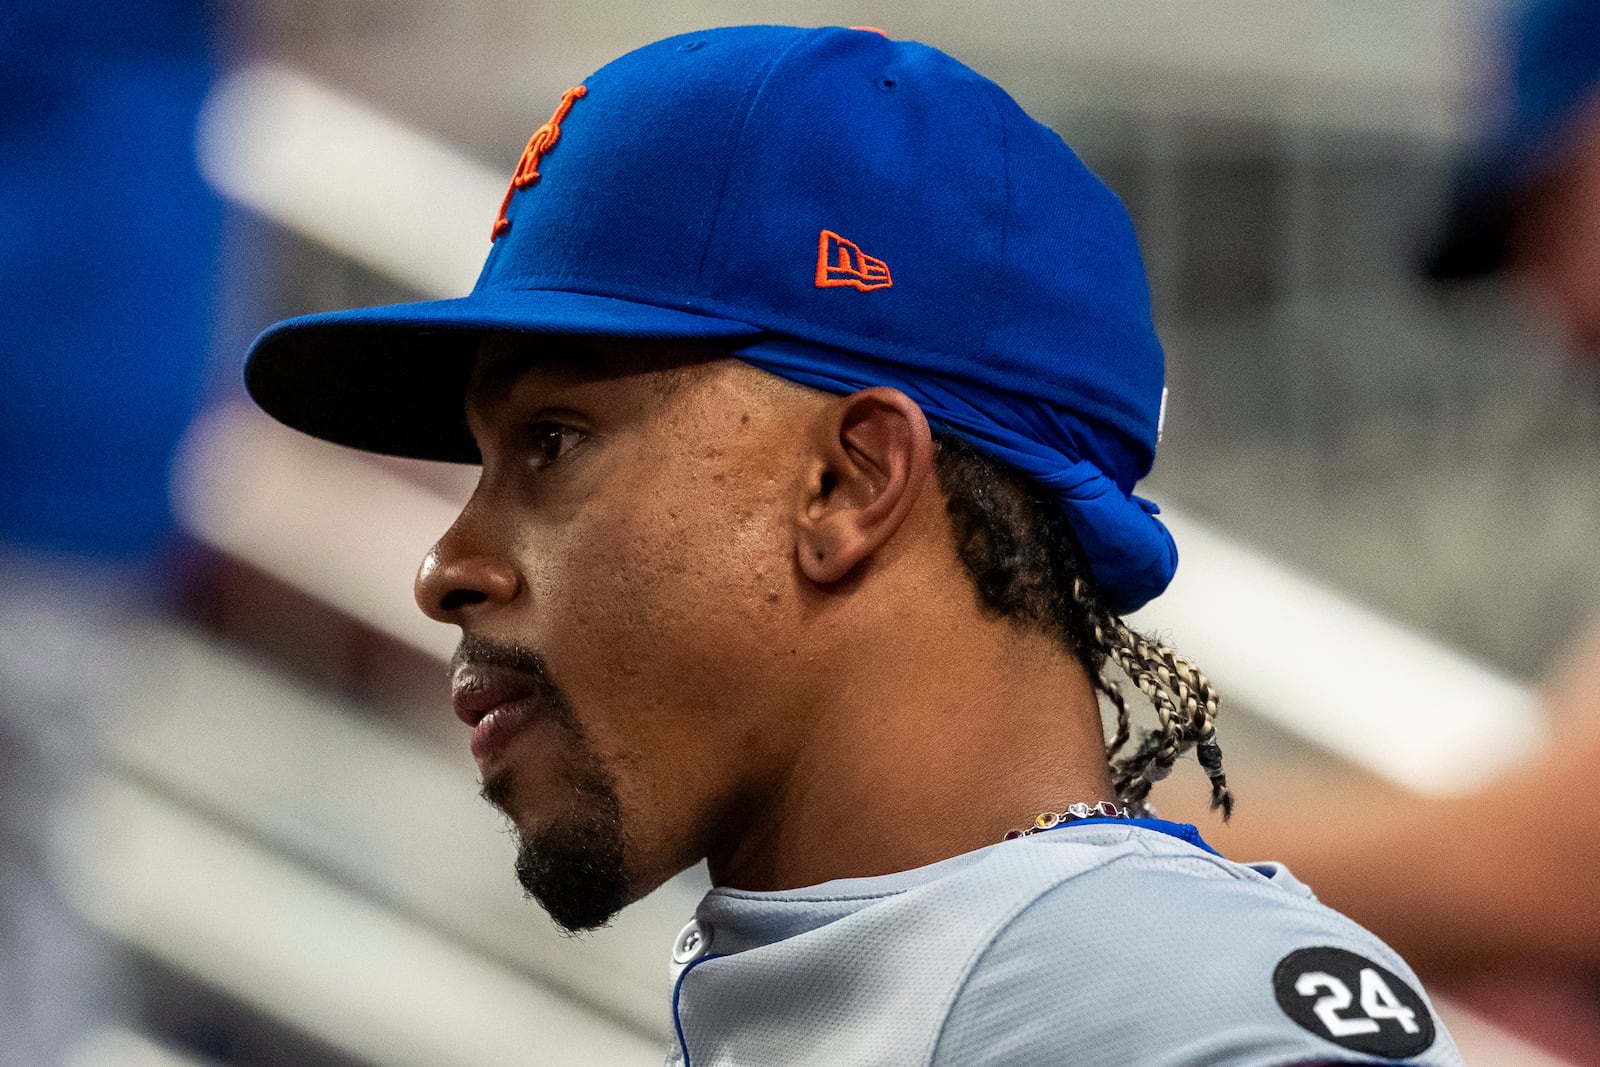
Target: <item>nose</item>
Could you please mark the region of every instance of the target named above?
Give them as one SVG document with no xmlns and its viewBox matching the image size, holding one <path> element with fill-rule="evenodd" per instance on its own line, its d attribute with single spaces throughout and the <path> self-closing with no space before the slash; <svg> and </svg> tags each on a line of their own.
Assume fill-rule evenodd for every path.
<svg viewBox="0 0 1600 1067">
<path fill-rule="evenodd" d="M 477 537 L 468 512 L 464 513 L 423 558 L 414 585 L 414 596 L 421 610 L 434 620 L 467 627 L 473 619 L 489 613 L 514 601 L 522 586 L 520 574 L 513 560 Z"/>
</svg>

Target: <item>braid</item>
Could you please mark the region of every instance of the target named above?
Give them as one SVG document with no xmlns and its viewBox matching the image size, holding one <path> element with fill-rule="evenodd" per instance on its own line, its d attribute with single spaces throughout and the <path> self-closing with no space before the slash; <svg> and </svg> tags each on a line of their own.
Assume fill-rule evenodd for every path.
<svg viewBox="0 0 1600 1067">
<path fill-rule="evenodd" d="M 1135 632 L 1091 597 L 1086 582 L 1074 582 L 1075 600 L 1093 624 L 1097 642 L 1150 701 L 1160 724 L 1155 732 L 1146 732 L 1132 755 L 1111 761 L 1113 785 L 1124 802 L 1145 805 L 1151 786 L 1169 775 L 1178 757 L 1193 747 L 1212 785 L 1211 809 L 1221 811 L 1225 820 L 1230 819 L 1234 800 L 1222 769 L 1220 747 L 1216 742 L 1214 720 L 1221 699 L 1207 677 L 1168 646 Z"/>
<path fill-rule="evenodd" d="M 1117 715 L 1114 737 L 1107 743 L 1106 756 L 1108 762 L 1114 759 L 1126 744 L 1131 735 L 1131 719 L 1130 712 L 1126 699 L 1113 679 L 1102 669 L 1093 676 L 1093 683 L 1096 690 L 1107 698 L 1116 710 Z"/>
<path fill-rule="evenodd" d="M 1074 533 L 1056 501 L 1012 470 L 986 458 L 961 437 L 937 434 L 936 471 L 947 502 L 958 553 L 985 605 L 1018 623 L 1054 633 L 1082 664 L 1094 689 L 1116 710 L 1114 733 L 1105 750 L 1116 800 L 1134 810 L 1150 813 L 1148 797 L 1153 785 L 1169 775 L 1178 759 L 1192 749 L 1211 783 L 1211 808 L 1230 818 L 1234 801 L 1225 776 L 1214 726 L 1220 699 L 1210 681 L 1192 663 L 1161 642 L 1136 633 L 1099 601 Z M 1142 731 L 1131 752 L 1124 751 L 1133 733 L 1128 697 L 1110 672 L 1112 664 L 1153 705 L 1157 728 Z"/>
</svg>

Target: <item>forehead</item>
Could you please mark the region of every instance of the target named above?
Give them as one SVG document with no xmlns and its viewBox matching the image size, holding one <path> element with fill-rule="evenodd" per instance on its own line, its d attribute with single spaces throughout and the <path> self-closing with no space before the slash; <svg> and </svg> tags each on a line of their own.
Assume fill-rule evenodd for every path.
<svg viewBox="0 0 1600 1067">
<path fill-rule="evenodd" d="M 715 346 L 603 338 L 540 337 L 497 334 L 486 337 L 480 346 L 466 394 L 467 412 L 482 417 L 491 416 L 500 406 L 524 391 L 614 383 L 619 388 L 650 391 L 664 398 L 728 354 Z"/>
</svg>

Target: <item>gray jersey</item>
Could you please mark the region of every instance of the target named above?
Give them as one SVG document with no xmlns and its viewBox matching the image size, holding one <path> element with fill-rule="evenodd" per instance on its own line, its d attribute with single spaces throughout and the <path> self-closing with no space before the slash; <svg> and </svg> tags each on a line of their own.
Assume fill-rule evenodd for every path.
<svg viewBox="0 0 1600 1067">
<path fill-rule="evenodd" d="M 767 894 L 716 888 L 706 896 L 675 946 L 673 1008 L 678 1037 L 667 1063 L 699 1067 L 799 1064 L 949 1067 L 985 1064 L 1064 1064 L 1082 1067 L 1403 1063 L 1439 1067 L 1463 1062 L 1408 966 L 1378 938 L 1321 904 L 1279 864 L 1235 864 L 1211 852 L 1187 826 L 1141 820 L 1074 823 L 907 872 Z"/>
</svg>

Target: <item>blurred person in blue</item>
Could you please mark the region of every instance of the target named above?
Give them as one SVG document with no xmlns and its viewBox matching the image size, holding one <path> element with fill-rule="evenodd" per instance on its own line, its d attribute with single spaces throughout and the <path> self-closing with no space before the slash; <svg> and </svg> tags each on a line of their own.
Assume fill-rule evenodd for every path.
<svg viewBox="0 0 1600 1067">
<path fill-rule="evenodd" d="M 1541 694 L 1556 740 L 1544 757 L 1473 793 L 1447 799 L 1421 798 L 1381 783 L 1306 779 L 1259 784 L 1263 800 L 1221 834 L 1229 848 L 1281 858 L 1317 888 L 1319 897 L 1390 939 L 1422 973 L 1446 980 L 1475 1004 L 1551 1035 L 1559 1046 L 1587 1061 L 1600 1054 L 1600 915 L 1591 890 L 1600 879 L 1600 805 L 1592 784 L 1600 756 L 1599 631 L 1584 637 Z M 1464 166 L 1442 235 L 1425 263 L 1431 278 L 1447 284 L 1494 277 L 1510 283 L 1537 321 L 1555 327 L 1576 354 L 1600 355 L 1600 0 L 1540 0 L 1517 8 L 1505 44 L 1505 82 L 1499 115 Z"/>
<path fill-rule="evenodd" d="M 203 0 L 128 3 L 87 0 L 8 0 L 0 25 L 0 548 L 0 1066 L 33 1067 L 62 1063 L 89 1030 L 115 1018 L 118 989 L 113 954 L 73 911 L 59 882 L 59 814 L 97 762 L 106 712 L 114 709 L 134 656 L 123 640 L 136 619 L 159 605 L 169 533 L 168 465 L 197 401 L 210 334 L 210 298 L 221 211 L 195 171 L 194 128 L 211 69 L 209 19 Z"/>
<path fill-rule="evenodd" d="M 1502 97 L 1499 120 L 1463 170 L 1443 236 L 1427 262 L 1427 273 L 1435 280 L 1452 283 L 1501 273 L 1582 351 L 1600 351 L 1600 3 L 1595 0 L 1540 0 L 1521 8 L 1506 57 L 1512 78 Z"/>
</svg>

